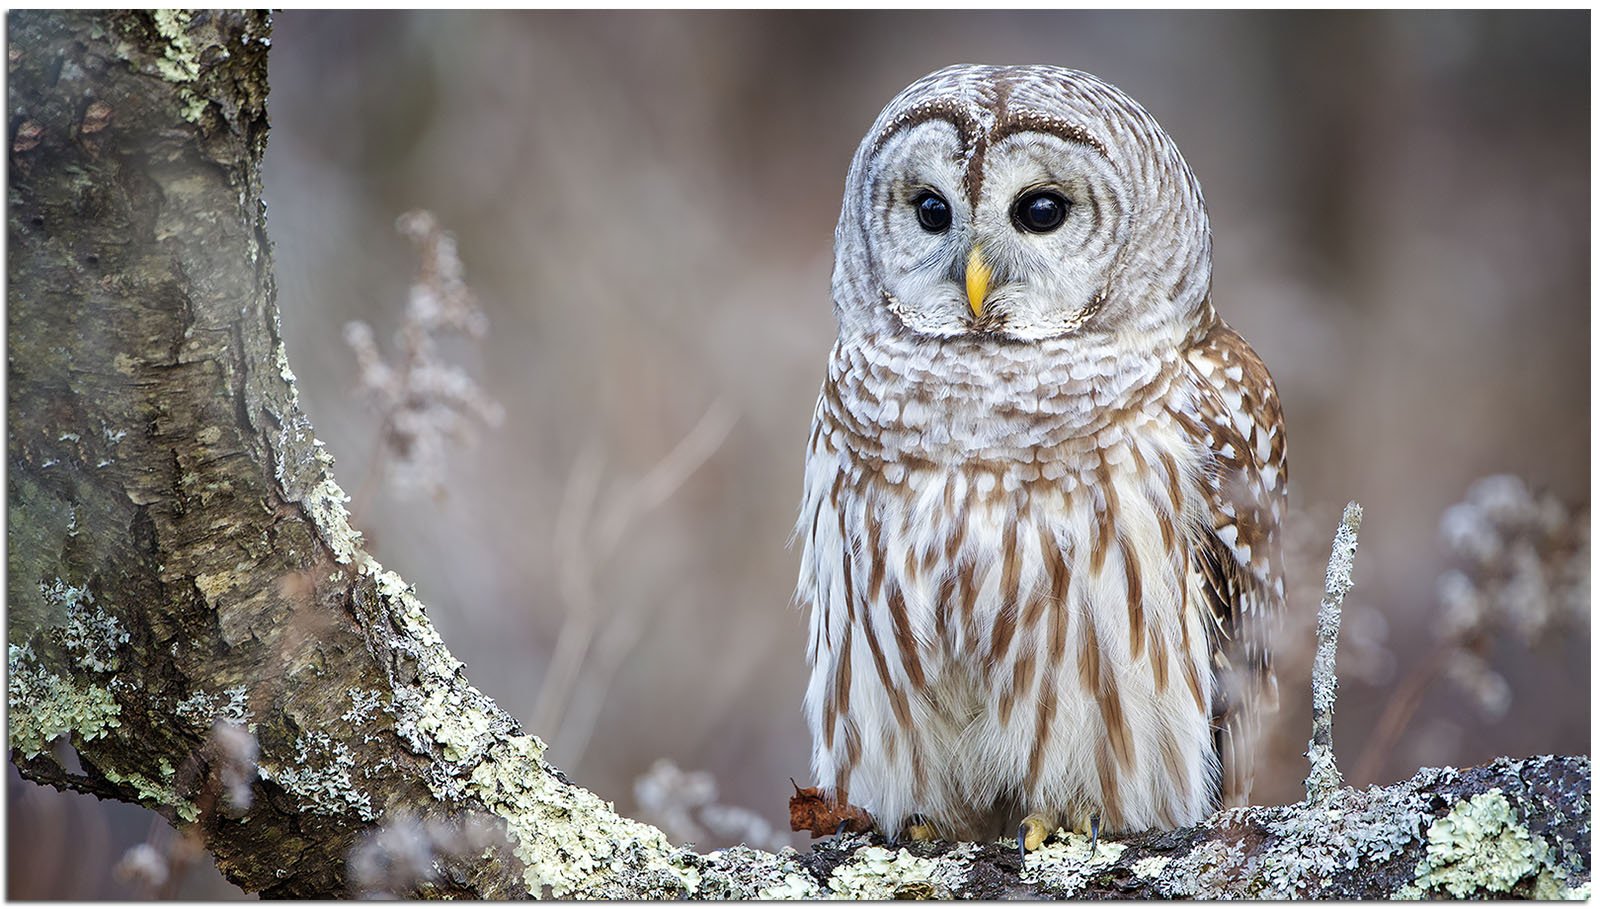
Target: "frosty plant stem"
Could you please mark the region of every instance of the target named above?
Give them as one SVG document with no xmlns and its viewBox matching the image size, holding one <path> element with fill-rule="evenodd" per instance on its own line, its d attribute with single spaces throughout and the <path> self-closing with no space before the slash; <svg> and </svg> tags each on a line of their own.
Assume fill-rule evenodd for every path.
<svg viewBox="0 0 1600 909">
<path fill-rule="evenodd" d="M 1319 610 L 1317 625 L 1317 647 L 1312 674 L 1313 702 L 1313 727 L 1307 755 L 1312 767 L 1305 783 L 1308 801 L 1314 804 L 1324 803 L 1343 783 L 1334 752 L 1332 726 L 1337 684 L 1335 662 L 1343 599 L 1353 584 L 1353 566 L 1363 512 L 1360 505 L 1352 501 L 1346 505 L 1333 544 L 1327 568 L 1324 594 Z"/>
</svg>

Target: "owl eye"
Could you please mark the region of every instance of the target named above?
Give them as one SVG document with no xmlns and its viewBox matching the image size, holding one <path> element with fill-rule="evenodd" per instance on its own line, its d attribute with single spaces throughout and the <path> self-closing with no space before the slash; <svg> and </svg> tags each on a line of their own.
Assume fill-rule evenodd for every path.
<svg viewBox="0 0 1600 909">
<path fill-rule="evenodd" d="M 1050 191 L 1041 191 L 1028 194 L 1019 198 L 1013 210 L 1013 220 L 1022 229 L 1036 233 L 1044 233 L 1052 231 L 1062 224 L 1071 203 L 1060 194 Z"/>
<path fill-rule="evenodd" d="M 913 202 L 916 209 L 919 223 L 929 233 L 941 233 L 949 228 L 952 218 L 948 203 L 937 194 L 931 191 L 923 191 Z"/>
</svg>

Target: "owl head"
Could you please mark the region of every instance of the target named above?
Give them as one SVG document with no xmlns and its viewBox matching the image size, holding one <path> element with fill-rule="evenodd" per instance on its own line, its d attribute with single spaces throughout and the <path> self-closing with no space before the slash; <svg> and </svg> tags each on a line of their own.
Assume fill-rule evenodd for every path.
<svg viewBox="0 0 1600 909">
<path fill-rule="evenodd" d="M 1191 322 L 1204 304 L 1210 285 L 1210 227 L 1198 183 L 1171 139 L 1145 110 L 1120 90 L 1086 73 L 1056 67 L 959 65 L 936 71 L 905 88 L 880 114 L 852 160 L 836 242 L 834 297 L 843 330 L 889 330 L 945 340 L 994 339 L 1027 342 L 1078 334 L 1153 330 Z"/>
</svg>

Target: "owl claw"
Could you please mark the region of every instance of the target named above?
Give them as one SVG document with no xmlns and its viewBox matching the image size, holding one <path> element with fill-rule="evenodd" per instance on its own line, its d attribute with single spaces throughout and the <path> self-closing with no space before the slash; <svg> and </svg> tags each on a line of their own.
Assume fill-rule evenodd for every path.
<svg viewBox="0 0 1600 909">
<path fill-rule="evenodd" d="M 1089 856 L 1089 860 L 1093 860 L 1097 846 L 1100 829 L 1100 816 L 1097 812 L 1091 814 L 1090 818 L 1091 836 L 1091 843 Z"/>
<path fill-rule="evenodd" d="M 1025 864 L 1026 855 L 1028 851 L 1038 849 L 1047 840 L 1055 825 L 1042 815 L 1036 813 L 1028 815 L 1019 826 L 1017 838 L 1019 853 L 1019 859 Z"/>
</svg>

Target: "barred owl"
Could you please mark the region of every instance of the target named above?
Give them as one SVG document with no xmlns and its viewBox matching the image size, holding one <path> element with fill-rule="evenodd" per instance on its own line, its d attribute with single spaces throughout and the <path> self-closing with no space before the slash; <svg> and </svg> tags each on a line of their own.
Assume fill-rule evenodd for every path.
<svg viewBox="0 0 1600 909">
<path fill-rule="evenodd" d="M 1143 108 L 1115 87 L 1083 72 L 1044 66 L 952 66 L 915 81 L 884 109 L 852 158 L 838 230 L 832 290 L 839 330 L 809 438 L 798 538 L 803 548 L 797 598 L 809 611 L 807 712 L 816 778 L 829 797 L 866 809 L 881 831 L 977 840 L 1016 832 L 1026 850 L 1060 826 L 1113 832 L 1184 826 L 1249 797 L 1258 718 L 1277 706 L 1269 638 L 1285 596 L 1277 532 L 1286 488 L 1285 440 L 1278 398 L 1263 362 L 1212 309 L 1210 226 L 1198 182 L 1171 139 Z"/>
</svg>

